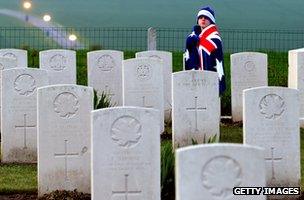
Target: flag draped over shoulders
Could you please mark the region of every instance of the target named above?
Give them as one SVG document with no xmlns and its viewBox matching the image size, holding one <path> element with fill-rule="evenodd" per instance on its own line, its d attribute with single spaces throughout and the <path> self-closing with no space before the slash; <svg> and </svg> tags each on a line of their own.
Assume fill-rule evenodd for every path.
<svg viewBox="0 0 304 200">
<path fill-rule="evenodd" d="M 222 41 L 219 33 L 215 24 L 212 24 L 202 30 L 198 25 L 194 26 L 192 33 L 187 37 L 186 44 L 185 69 L 188 70 L 203 70 L 214 71 L 218 73 L 219 83 L 219 91 L 221 95 L 224 92 L 226 88 L 224 72 L 223 57 L 223 52 Z"/>
</svg>

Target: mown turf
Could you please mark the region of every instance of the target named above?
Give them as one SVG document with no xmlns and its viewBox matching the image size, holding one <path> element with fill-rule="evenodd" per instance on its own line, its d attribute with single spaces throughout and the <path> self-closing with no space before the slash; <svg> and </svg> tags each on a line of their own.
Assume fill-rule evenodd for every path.
<svg viewBox="0 0 304 200">
<path fill-rule="evenodd" d="M 0 192 L 1 194 L 22 193 L 33 193 L 37 191 L 37 168 L 36 164 L 0 164 Z"/>
</svg>

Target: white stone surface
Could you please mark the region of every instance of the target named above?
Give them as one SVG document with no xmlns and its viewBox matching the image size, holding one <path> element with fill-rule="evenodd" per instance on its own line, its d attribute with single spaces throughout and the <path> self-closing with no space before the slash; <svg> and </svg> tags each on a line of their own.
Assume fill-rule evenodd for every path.
<svg viewBox="0 0 304 200">
<path fill-rule="evenodd" d="M 1 115 L 2 124 L 1 131 L 1 147 L 2 162 L 36 162 L 37 158 L 37 88 L 48 84 L 48 78 L 46 70 L 23 68 L 16 68 L 14 69 L 2 70 L 2 79 L 1 88 L 2 92 L 1 99 L 2 97 L 1 106 L 2 110 Z"/>
<path fill-rule="evenodd" d="M 111 104 L 114 106 L 122 106 L 122 68 L 123 52 L 119 51 L 107 50 L 100 50 L 98 51 L 94 51 L 88 52 L 87 56 L 88 68 L 88 85 L 94 88 L 100 96 L 103 92 L 107 94 L 111 99 Z"/>
<path fill-rule="evenodd" d="M 183 53 L 183 59 L 182 57 L 183 63 L 183 70 L 185 70 L 185 65 L 186 57 L 186 53 Z"/>
<path fill-rule="evenodd" d="M 53 86 L 43 87 L 38 89 L 38 184 L 38 195 L 41 196 L 46 193 L 56 190 L 72 190 L 77 189 L 78 192 L 90 193 L 91 146 L 90 141 L 91 137 L 90 114 L 93 108 L 93 88 L 74 85 L 57 85 Z"/>
<path fill-rule="evenodd" d="M 297 52 L 303 52 L 304 50 L 304 48 L 301 48 L 297 49 L 293 49 L 288 51 L 288 66 L 295 66 L 297 63 L 298 62 L 297 59 L 298 55 L 297 57 Z"/>
<path fill-rule="evenodd" d="M 133 59 L 123 60 L 123 106 L 136 106 L 156 109 L 160 111 L 161 131 L 162 133 L 164 129 L 164 114 L 163 81 L 163 76 L 162 61 L 158 59 L 152 58 L 137 58 Z"/>
<path fill-rule="evenodd" d="M 255 87 L 264 86 L 268 86 L 267 69 L 267 54 L 260 53 L 256 52 L 244 52 L 240 53 L 236 53 L 231 55 L 231 98 L 232 116 L 232 120 L 235 122 L 243 120 L 242 111 L 242 94 L 243 90 Z"/>
<path fill-rule="evenodd" d="M 202 143 L 207 142 L 209 138 L 214 137 L 219 138 L 220 108 L 220 101 L 218 91 L 218 77 L 216 72 L 196 70 L 190 70 L 173 73 L 173 91 L 172 122 L 173 144 L 174 148 L 185 146 L 193 144 L 193 142 Z"/>
<path fill-rule="evenodd" d="M 53 49 L 51 50 L 41 51 L 39 52 L 39 56 L 40 68 L 48 71 L 50 78 L 50 85 L 59 84 L 76 84 L 76 52 L 71 50 L 57 49 Z"/>
<path fill-rule="evenodd" d="M 119 107 L 97 110 L 92 112 L 92 126 L 93 130 L 92 139 L 92 200 L 121 200 L 125 199 L 136 200 L 160 200 L 160 139 L 159 134 L 160 128 L 158 111 L 152 109 L 133 107 Z"/>
<path fill-rule="evenodd" d="M 299 95 L 298 90 L 280 87 L 260 87 L 258 88 L 249 89 L 244 91 L 244 120 L 243 125 L 244 139 L 244 143 L 251 145 L 259 146 L 265 148 L 265 154 L 264 156 L 266 164 L 267 182 L 267 186 L 300 186 L 300 151 L 299 114 Z"/>
<path fill-rule="evenodd" d="M 27 52 L 26 50 L 16 49 L 0 49 L 0 57 L 3 57 L 12 58 L 16 63 L 15 67 L 25 68 L 28 67 L 27 56 Z"/>
<path fill-rule="evenodd" d="M 207 145 L 199 145 L 183 148 L 176 150 L 176 200 L 200 200 L 204 199 L 209 200 L 267 200 L 264 195 L 253 196 L 237 195 L 233 195 L 233 187 L 265 187 L 265 164 L 263 161 L 263 150 L 259 148 L 245 145 L 229 144 L 209 144 Z"/>
<path fill-rule="evenodd" d="M 289 64 L 288 71 L 288 87 L 290 88 L 297 89 L 299 90 L 300 110 L 300 125 L 303 129 L 304 127 L 304 80 L 303 76 L 304 70 L 304 49 L 297 49 L 293 50 L 288 51 L 288 60 Z"/>
<path fill-rule="evenodd" d="M 0 71 L 6 69 L 19 68 L 17 64 L 17 59 L 12 58 L 8 57 L 4 57 L 0 56 Z M 0 114 L 1 112 L 1 86 L 0 88 Z M 0 84 L 1 82 L 2 76 L 1 72 L 0 73 Z M 0 130 L 1 128 L 1 113 L 0 115 Z"/>
<path fill-rule="evenodd" d="M 17 61 L 18 60 L 10 57 L 0 56 L 0 70 L 15 68 L 18 68 Z"/>
<path fill-rule="evenodd" d="M 147 36 L 147 50 L 156 50 L 157 48 L 157 32 L 155 28 L 151 27 L 148 29 Z"/>
<path fill-rule="evenodd" d="M 171 121 L 172 98 L 172 54 L 171 52 L 161 51 L 146 51 L 142 52 L 138 52 L 135 54 L 136 58 L 144 57 L 157 58 L 162 60 L 163 64 L 163 72 L 164 90 L 164 108 L 165 120 L 167 121 Z"/>
</svg>

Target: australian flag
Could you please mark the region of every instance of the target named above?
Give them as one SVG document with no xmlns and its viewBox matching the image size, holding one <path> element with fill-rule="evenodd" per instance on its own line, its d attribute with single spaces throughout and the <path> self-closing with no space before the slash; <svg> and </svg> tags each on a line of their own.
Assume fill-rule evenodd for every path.
<svg viewBox="0 0 304 200">
<path fill-rule="evenodd" d="M 187 37 L 186 44 L 185 69 L 190 70 L 194 69 L 197 70 L 203 70 L 214 71 L 218 73 L 219 83 L 219 91 L 222 95 L 226 88 L 224 72 L 223 67 L 223 55 L 222 42 L 218 31 L 216 25 L 212 24 L 202 30 L 200 26 L 196 25 L 193 29 L 193 32 Z"/>
</svg>

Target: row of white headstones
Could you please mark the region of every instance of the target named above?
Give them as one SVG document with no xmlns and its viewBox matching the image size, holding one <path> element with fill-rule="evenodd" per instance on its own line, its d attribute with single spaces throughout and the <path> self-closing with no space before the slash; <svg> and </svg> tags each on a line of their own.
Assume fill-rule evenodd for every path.
<svg viewBox="0 0 304 200">
<path fill-rule="evenodd" d="M 67 53 L 72 51 L 61 50 L 48 57 L 52 64 L 42 62 L 43 52 L 40 52 L 40 69 L 28 69 L 24 64 L 18 63 L 19 59 L 14 50 L 8 50 L 0 60 L 2 66 L 1 89 L 2 122 L 1 131 L 2 162 L 36 162 L 38 146 L 38 171 L 39 195 L 58 189 L 72 190 L 76 188 L 81 192 L 92 193 L 93 199 L 108 199 L 132 196 L 139 199 L 160 199 L 160 134 L 163 129 L 165 96 L 164 89 L 165 72 L 164 59 L 138 58 L 123 61 L 119 72 L 114 55 L 118 52 L 122 58 L 122 52 L 110 51 L 88 52 L 88 80 L 96 76 L 94 84 L 106 84 L 102 82 L 107 80 L 108 88 L 112 85 L 122 85 L 122 106 L 93 111 L 93 91 L 91 87 L 78 86 L 74 83 L 64 82 L 73 75 L 60 75 L 69 68 Z M 176 194 L 179 199 L 195 199 L 196 194 L 209 195 L 210 199 L 220 197 L 226 199 L 231 197 L 233 186 L 261 186 L 270 185 L 299 186 L 300 182 L 299 105 L 299 91 L 295 89 L 272 87 L 261 87 L 245 90 L 243 96 L 244 145 L 220 144 L 180 148 L 176 152 Z M 174 148 L 190 145 L 194 140 L 199 143 L 213 136 L 219 137 L 220 105 L 217 74 L 213 72 L 197 71 L 185 71 L 172 74 L 172 110 L 173 138 Z M 143 55 L 143 57 L 161 57 L 161 52 L 153 51 L 154 55 Z M 246 62 L 245 68 L 261 68 Z M 117 79 L 122 73 L 121 84 Z M 264 150 L 247 145 L 260 146 Z M 92 68 L 90 62 L 96 64 Z M 115 70 L 114 76 L 109 75 Z M 105 53 L 99 56 L 95 53 Z M 106 93 L 111 94 L 110 88 Z M 76 78 L 76 65 L 74 73 Z M 90 55 L 96 55 L 91 59 Z M 265 199 L 262 195 L 259 199 Z"/>
</svg>

